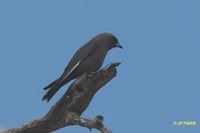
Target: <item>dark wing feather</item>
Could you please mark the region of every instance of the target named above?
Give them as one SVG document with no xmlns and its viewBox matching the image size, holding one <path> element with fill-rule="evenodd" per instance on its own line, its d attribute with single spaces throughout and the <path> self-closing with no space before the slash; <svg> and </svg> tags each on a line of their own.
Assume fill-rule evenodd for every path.
<svg viewBox="0 0 200 133">
<path fill-rule="evenodd" d="M 53 83 L 52 83 L 43 89 L 46 89 L 47 91 L 47 87 L 51 87 L 50 88 L 47 92 L 43 97 L 42 100 L 44 100 L 49 101 L 60 88 L 65 84 L 70 81 L 72 77 L 70 77 L 71 73 L 73 73 L 73 72 L 79 65 L 82 62 L 87 59 L 87 57 L 91 55 L 91 54 L 96 51 L 94 50 L 97 48 L 97 44 L 95 43 L 91 43 L 89 42 L 78 50 L 70 61 L 67 67 L 66 67 L 64 72 L 59 79 L 58 79 Z"/>
<path fill-rule="evenodd" d="M 55 88 L 55 86 L 57 86 L 63 82 L 61 81 L 64 81 L 70 74 L 71 73 L 77 68 L 80 63 L 86 59 L 87 59 L 87 57 L 93 53 L 98 45 L 96 42 L 91 42 L 91 41 L 81 47 L 74 55 L 70 61 L 65 69 L 65 70 L 61 76 L 56 80 L 44 88 L 44 90 L 48 90 L 50 88 Z"/>
<path fill-rule="evenodd" d="M 89 41 L 88 43 L 81 47 L 74 55 L 72 59 L 71 59 L 64 72 L 60 78 L 59 82 L 60 80 L 60 82 L 66 79 L 80 64 L 89 56 L 94 52 L 95 52 L 95 51 L 97 47 L 99 45 L 93 42 L 93 43 L 92 45 Z"/>
</svg>

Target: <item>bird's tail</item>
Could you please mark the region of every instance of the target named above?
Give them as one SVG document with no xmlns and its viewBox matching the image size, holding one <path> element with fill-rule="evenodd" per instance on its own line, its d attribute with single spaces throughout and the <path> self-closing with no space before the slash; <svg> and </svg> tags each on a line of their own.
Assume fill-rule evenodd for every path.
<svg viewBox="0 0 200 133">
<path fill-rule="evenodd" d="M 49 102 L 50 100 L 60 88 L 60 86 L 56 87 L 53 87 L 49 88 L 45 95 L 43 96 L 42 100 Z"/>
<path fill-rule="evenodd" d="M 46 94 L 43 96 L 42 100 L 44 100 L 48 102 L 50 101 L 50 100 L 55 94 L 64 84 L 60 83 L 60 78 L 58 78 L 58 79 L 54 81 L 47 86 L 42 89 L 47 90 Z"/>
<path fill-rule="evenodd" d="M 63 81 L 62 78 L 60 78 L 54 81 L 50 84 L 44 88 L 42 89 L 47 90 L 46 94 L 43 96 L 42 100 L 44 100 L 48 102 L 50 101 L 50 100 L 60 88 L 71 80 L 71 79 L 68 78 Z"/>
<path fill-rule="evenodd" d="M 47 90 L 54 86 L 55 84 L 58 80 L 58 79 L 54 81 L 47 86 L 42 89 Z"/>
</svg>

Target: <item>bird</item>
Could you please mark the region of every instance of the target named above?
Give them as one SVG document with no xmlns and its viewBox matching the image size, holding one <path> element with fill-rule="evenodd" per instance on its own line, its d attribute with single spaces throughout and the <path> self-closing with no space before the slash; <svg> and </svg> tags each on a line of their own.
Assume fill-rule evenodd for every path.
<svg viewBox="0 0 200 133">
<path fill-rule="evenodd" d="M 115 47 L 123 49 L 122 44 L 121 46 L 117 38 L 111 33 L 105 32 L 106 33 L 101 33 L 95 36 L 80 48 L 77 51 L 73 56 L 69 62 L 63 73 L 62 73 L 60 77 L 42 89 L 47 90 L 46 94 L 43 96 L 42 100 L 49 102 L 51 99 L 60 88 L 72 80 L 76 79 L 80 76 L 85 73 L 94 72 L 98 71 L 101 67 L 108 52 L 110 50 Z"/>
</svg>

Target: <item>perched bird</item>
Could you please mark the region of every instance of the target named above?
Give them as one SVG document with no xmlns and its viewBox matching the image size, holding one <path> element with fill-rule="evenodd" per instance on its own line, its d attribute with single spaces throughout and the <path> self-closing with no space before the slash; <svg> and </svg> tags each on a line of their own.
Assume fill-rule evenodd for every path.
<svg viewBox="0 0 200 133">
<path fill-rule="evenodd" d="M 44 88 L 44 90 L 48 90 L 45 95 L 44 95 L 42 100 L 46 100 L 48 102 L 53 96 L 62 86 L 66 84 L 72 80 L 77 78 L 86 72 L 94 72 L 98 71 L 101 67 L 108 51 L 113 48 L 116 47 L 122 48 L 122 47 L 119 43 L 117 38 L 113 35 L 110 33 L 101 33 L 93 38 L 79 49 L 74 55 L 65 69 L 63 73 L 58 79 L 54 81 L 50 84 Z"/>
</svg>

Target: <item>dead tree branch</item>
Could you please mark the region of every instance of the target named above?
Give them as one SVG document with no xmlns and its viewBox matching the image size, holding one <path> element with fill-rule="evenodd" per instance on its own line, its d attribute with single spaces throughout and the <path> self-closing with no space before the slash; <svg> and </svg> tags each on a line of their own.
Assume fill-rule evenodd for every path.
<svg viewBox="0 0 200 133">
<path fill-rule="evenodd" d="M 92 120 L 80 117 L 81 115 L 86 109 L 94 96 L 98 90 L 111 80 L 111 79 L 115 77 L 117 72 L 115 67 L 116 67 L 121 63 L 112 63 L 105 68 L 97 72 L 93 73 L 89 73 L 85 74 L 80 77 L 70 85 L 67 91 L 59 101 L 53 106 L 52 106 L 50 110 L 43 118 L 35 120 L 24 125 L 20 127 L 9 129 L 8 130 L 3 132 L 4 133 L 48 133 L 56 130 L 61 128 L 73 125 L 78 125 L 89 128 L 91 130 L 93 127 L 103 133 L 111 133 L 111 131 L 104 126 L 103 123 L 103 116 L 96 116 L 96 118 Z"/>
</svg>

